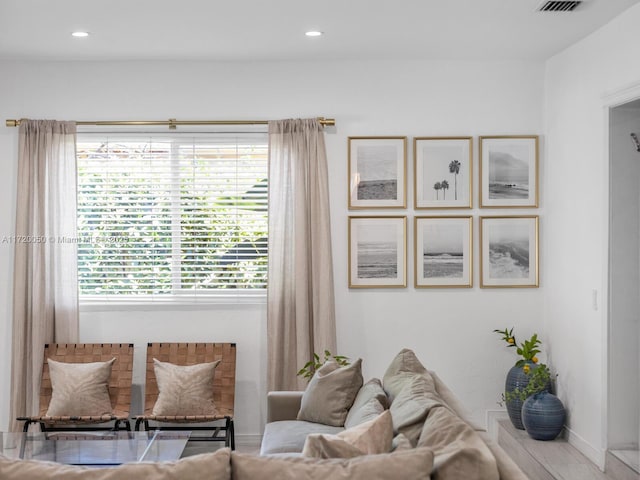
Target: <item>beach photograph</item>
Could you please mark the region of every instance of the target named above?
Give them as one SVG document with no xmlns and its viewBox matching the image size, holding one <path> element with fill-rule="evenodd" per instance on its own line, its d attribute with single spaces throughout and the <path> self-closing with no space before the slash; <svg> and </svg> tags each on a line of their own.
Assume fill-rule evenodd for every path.
<svg viewBox="0 0 640 480">
<path fill-rule="evenodd" d="M 404 264 L 405 252 L 405 217 L 350 217 L 350 283 L 354 286 L 404 286 L 405 278 L 405 268 Z"/>
<path fill-rule="evenodd" d="M 359 176 L 359 181 L 357 189 L 357 200 L 397 200 L 398 190 L 397 165 L 397 147 L 390 145 L 382 145 L 380 146 L 360 146 L 357 150 L 357 169 Z"/>
<path fill-rule="evenodd" d="M 538 275 L 537 270 L 537 228 L 538 216 L 529 217 L 481 217 L 482 227 L 482 257 L 483 283 L 487 286 L 537 286 Z"/>
<path fill-rule="evenodd" d="M 537 207 L 538 197 L 537 186 L 538 136 L 528 136 L 526 137 L 480 137 L 481 155 L 480 163 L 481 173 L 481 207 Z"/>
<path fill-rule="evenodd" d="M 406 137 L 349 137 L 349 208 L 406 208 Z"/>
<path fill-rule="evenodd" d="M 529 196 L 529 164 L 527 160 L 528 149 L 525 145 L 514 144 L 497 146 L 489 150 L 489 199 L 527 199 Z"/>
<path fill-rule="evenodd" d="M 470 253 L 471 217 L 416 217 L 415 223 L 416 239 L 416 286 L 471 286 L 470 267 Z"/>
<path fill-rule="evenodd" d="M 463 274 L 463 262 L 464 258 L 463 245 L 463 229 L 461 225 L 427 225 L 423 225 L 423 276 L 426 278 L 461 278 Z"/>
</svg>

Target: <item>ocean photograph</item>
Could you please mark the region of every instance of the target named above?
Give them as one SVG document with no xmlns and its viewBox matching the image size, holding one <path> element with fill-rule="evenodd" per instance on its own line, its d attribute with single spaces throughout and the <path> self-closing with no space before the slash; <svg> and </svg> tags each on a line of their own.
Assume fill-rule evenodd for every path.
<svg viewBox="0 0 640 480">
<path fill-rule="evenodd" d="M 528 278 L 530 273 L 529 242 L 529 229 L 527 225 L 504 225 L 493 227 L 489 235 L 489 262 L 490 270 L 489 274 L 490 278 L 501 279 L 519 279 Z"/>
<path fill-rule="evenodd" d="M 524 200 L 529 199 L 529 164 L 526 159 L 528 154 L 528 147 L 525 145 L 500 145 L 492 148 L 489 152 L 489 199 L 501 199 Z"/>
<path fill-rule="evenodd" d="M 464 264 L 463 266 L 464 257 L 462 253 L 447 253 L 427 254 L 425 253 L 423 257 L 423 276 L 426 278 L 463 278 Z"/>
<path fill-rule="evenodd" d="M 359 177 L 359 181 L 357 189 L 357 200 L 397 200 L 398 196 L 397 159 L 398 154 L 396 146 L 390 145 L 371 146 L 363 145 L 358 147 L 357 152 L 357 170 Z"/>
<path fill-rule="evenodd" d="M 358 278 L 367 279 L 389 278 L 393 279 L 398 277 L 397 250 L 397 244 L 393 242 L 359 241 L 357 245 L 357 256 Z"/>
<path fill-rule="evenodd" d="M 423 278 L 462 278 L 464 273 L 464 263 L 463 242 L 464 233 L 462 225 L 450 225 L 438 223 L 439 224 L 429 224 L 424 226 L 422 235 L 423 241 Z"/>
</svg>

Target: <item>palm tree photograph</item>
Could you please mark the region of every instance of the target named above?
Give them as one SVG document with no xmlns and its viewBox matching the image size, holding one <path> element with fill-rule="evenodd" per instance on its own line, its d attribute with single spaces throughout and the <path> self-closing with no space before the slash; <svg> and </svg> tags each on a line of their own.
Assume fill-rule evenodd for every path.
<svg viewBox="0 0 640 480">
<path fill-rule="evenodd" d="M 414 207 L 418 209 L 441 208 L 472 208 L 472 137 L 415 137 L 414 142 L 414 178 L 415 188 Z"/>
</svg>

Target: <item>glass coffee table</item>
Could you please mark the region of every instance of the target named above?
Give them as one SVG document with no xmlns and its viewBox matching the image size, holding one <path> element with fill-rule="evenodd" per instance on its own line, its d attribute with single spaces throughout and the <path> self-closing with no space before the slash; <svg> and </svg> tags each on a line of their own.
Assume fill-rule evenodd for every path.
<svg viewBox="0 0 640 480">
<path fill-rule="evenodd" d="M 0 455 L 11 458 L 51 461 L 64 464 L 102 467 L 119 465 L 124 463 L 154 461 L 170 461 L 179 459 L 188 441 L 191 431 L 156 431 L 109 431 L 79 432 L 13 433 L 0 433 Z"/>
</svg>

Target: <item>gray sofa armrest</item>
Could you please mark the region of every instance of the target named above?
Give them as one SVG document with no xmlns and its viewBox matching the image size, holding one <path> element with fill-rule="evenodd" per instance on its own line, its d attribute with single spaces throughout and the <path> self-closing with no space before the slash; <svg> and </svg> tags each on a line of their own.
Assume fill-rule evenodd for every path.
<svg viewBox="0 0 640 480">
<path fill-rule="evenodd" d="M 301 404 L 302 396 L 304 392 L 300 391 L 273 391 L 267 393 L 267 423 L 286 420 L 296 420 Z"/>
</svg>

